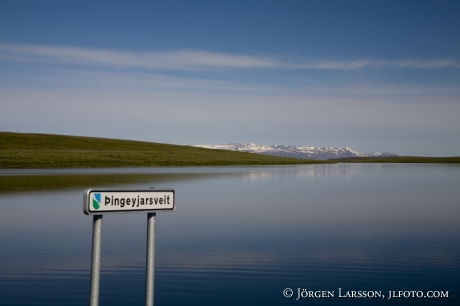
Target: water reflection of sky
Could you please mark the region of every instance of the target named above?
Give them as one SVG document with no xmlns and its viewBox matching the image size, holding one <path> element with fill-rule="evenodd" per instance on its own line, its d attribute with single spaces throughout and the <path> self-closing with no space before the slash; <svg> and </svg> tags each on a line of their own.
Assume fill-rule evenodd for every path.
<svg viewBox="0 0 460 306">
<path fill-rule="evenodd" d="M 49 305 L 47 295 L 57 298 L 56 305 L 65 303 L 69 296 L 74 296 L 76 305 L 88 299 L 92 219 L 82 213 L 83 190 L 89 187 L 134 188 L 171 187 L 176 190 L 176 212 L 157 213 L 156 269 L 157 298 L 165 304 L 212 304 L 224 296 L 229 304 L 279 304 L 291 302 L 280 295 L 283 288 L 291 286 L 313 286 L 321 290 L 342 286 L 353 286 L 358 290 L 372 284 L 375 289 L 411 290 L 435 287 L 439 290 L 450 290 L 459 294 L 460 250 L 460 209 L 458 205 L 460 168 L 435 165 L 340 164 L 328 165 L 266 167 L 221 167 L 78 170 L 0 171 L 0 203 L 2 210 L 0 217 L 0 255 L 0 290 L 9 293 L 0 298 L 0 304 L 28 305 L 32 301 L 20 293 L 32 284 L 45 296 L 34 300 L 39 305 Z M 103 224 L 102 276 L 101 290 L 105 303 L 118 304 L 142 300 L 145 258 L 146 214 L 104 215 Z M 453 303 L 459 299 L 454 297 L 437 303 Z M 134 287 L 124 284 L 129 280 Z M 60 288 L 58 295 L 53 288 Z"/>
</svg>

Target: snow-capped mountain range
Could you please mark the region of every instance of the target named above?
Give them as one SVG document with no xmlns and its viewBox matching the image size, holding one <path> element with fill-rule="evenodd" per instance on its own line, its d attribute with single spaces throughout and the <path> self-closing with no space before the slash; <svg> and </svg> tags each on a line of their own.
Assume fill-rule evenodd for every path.
<svg viewBox="0 0 460 306">
<path fill-rule="evenodd" d="M 349 147 L 311 147 L 303 146 L 281 145 L 265 145 L 248 143 L 244 144 L 232 143 L 233 144 L 215 145 L 194 145 L 195 147 L 199 147 L 213 149 L 219 149 L 255 153 L 279 156 L 311 159 L 318 160 L 322 160 L 338 158 L 355 157 L 369 157 L 398 156 L 395 154 L 386 152 L 384 153 L 376 152 L 367 154 L 358 152 L 353 150 Z"/>
</svg>

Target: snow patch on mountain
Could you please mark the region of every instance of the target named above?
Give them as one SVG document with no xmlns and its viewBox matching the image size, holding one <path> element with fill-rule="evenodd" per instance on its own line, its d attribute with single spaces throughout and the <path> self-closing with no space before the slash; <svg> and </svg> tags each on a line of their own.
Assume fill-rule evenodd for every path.
<svg viewBox="0 0 460 306">
<path fill-rule="evenodd" d="M 396 156 L 397 154 L 385 152 L 383 153 L 379 152 L 369 153 L 367 154 L 358 152 L 353 150 L 349 147 L 310 147 L 304 146 L 282 145 L 265 145 L 249 143 L 240 144 L 238 143 L 231 143 L 233 144 L 211 145 L 193 145 L 197 147 L 212 149 L 218 149 L 229 150 L 253 153 L 288 157 L 303 158 L 318 160 L 322 160 L 338 158 L 355 157 L 363 157 Z"/>
</svg>

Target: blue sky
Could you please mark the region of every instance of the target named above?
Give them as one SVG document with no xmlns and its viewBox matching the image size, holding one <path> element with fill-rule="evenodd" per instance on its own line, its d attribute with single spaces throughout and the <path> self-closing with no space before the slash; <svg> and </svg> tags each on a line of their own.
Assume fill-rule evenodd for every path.
<svg viewBox="0 0 460 306">
<path fill-rule="evenodd" d="M 47 133 L 117 138 L 180 144 L 222 144 L 231 142 L 312 146 L 349 146 L 360 152 L 386 151 L 404 155 L 446 156 L 460 154 L 460 2 L 455 1 L 43 1 L 6 1 L 1 2 L 0 17 L 0 131 Z"/>
</svg>

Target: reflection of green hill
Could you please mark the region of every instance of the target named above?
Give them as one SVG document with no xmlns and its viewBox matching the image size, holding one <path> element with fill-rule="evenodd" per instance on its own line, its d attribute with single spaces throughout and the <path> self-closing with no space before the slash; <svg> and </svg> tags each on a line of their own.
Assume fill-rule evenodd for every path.
<svg viewBox="0 0 460 306">
<path fill-rule="evenodd" d="M 55 174 L 51 173 L 47 174 L 28 174 L 0 175 L 0 194 L 11 193 L 68 190 L 75 189 L 83 190 L 87 188 L 103 186 L 106 187 L 119 185 L 140 184 L 149 184 L 153 187 L 159 185 L 163 186 L 173 182 L 192 180 L 197 178 L 202 179 L 206 177 L 213 178 L 224 175 L 232 175 L 224 172 L 220 174 L 212 173 L 184 173 L 176 174 L 175 173 L 95 173 Z"/>
<path fill-rule="evenodd" d="M 29 134 L 0 132 L 0 168 L 66 168 L 89 167 L 140 167 L 163 166 L 199 166 L 222 165 L 265 165 L 298 164 L 321 163 L 316 161 L 272 156 L 223 150 L 204 149 L 195 147 L 145 142 L 98 138 L 39 134 Z"/>
</svg>

